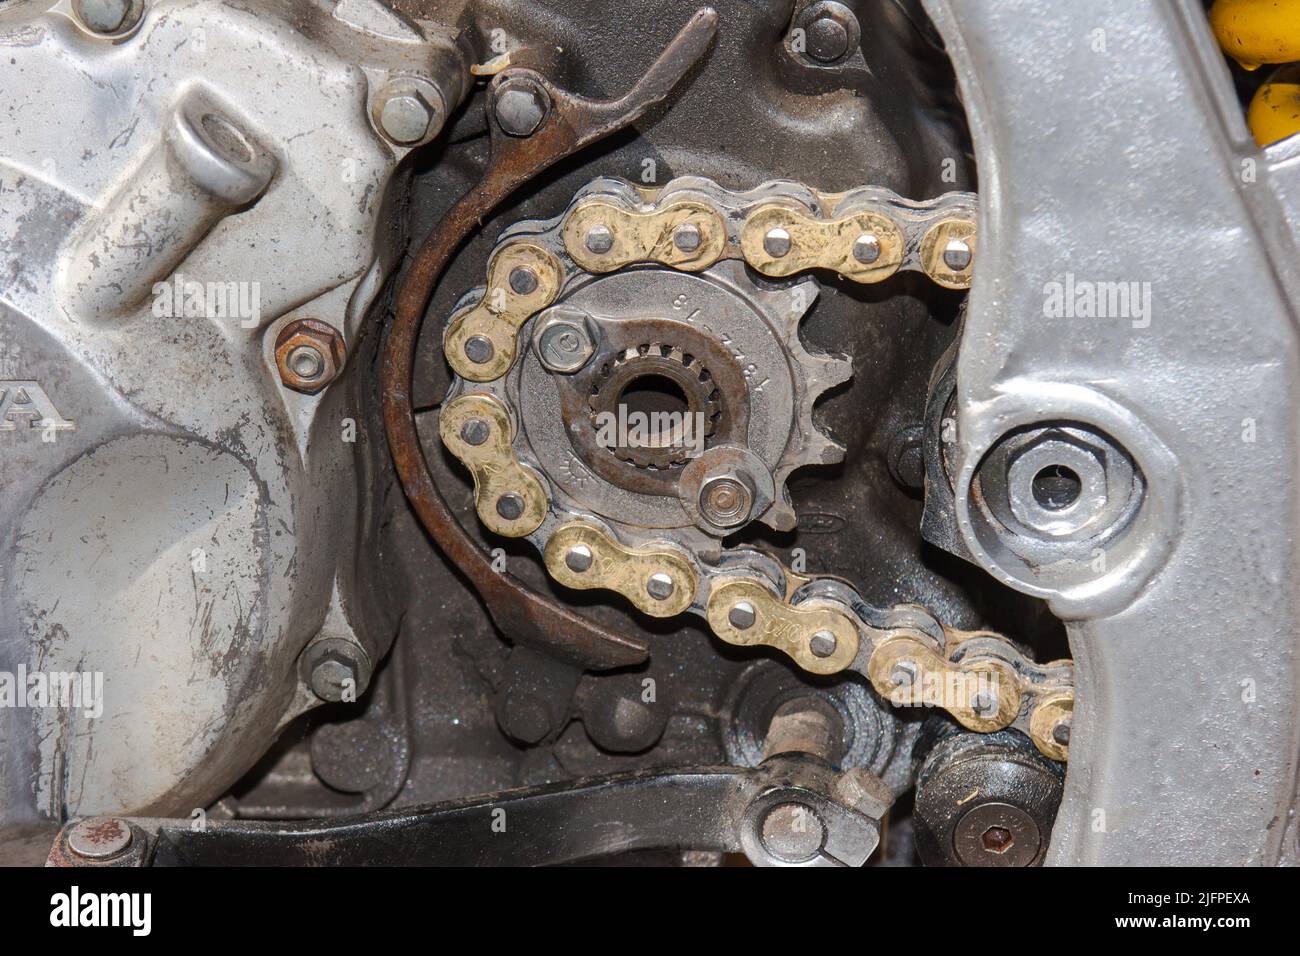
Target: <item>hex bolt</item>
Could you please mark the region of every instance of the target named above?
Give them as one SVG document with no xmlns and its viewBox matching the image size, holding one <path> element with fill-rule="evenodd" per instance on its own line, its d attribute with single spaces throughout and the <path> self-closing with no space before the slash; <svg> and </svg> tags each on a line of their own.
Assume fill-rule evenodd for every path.
<svg viewBox="0 0 1300 956">
<path fill-rule="evenodd" d="M 774 227 L 765 234 L 763 241 L 763 247 L 768 254 L 776 258 L 782 258 L 790 252 L 791 246 L 791 237 L 788 231 L 779 227 Z"/>
<path fill-rule="evenodd" d="M 698 500 L 701 515 L 711 524 L 725 528 L 738 526 L 748 521 L 752 511 L 754 496 L 753 483 L 744 472 L 736 471 L 708 478 L 702 483 Z"/>
<path fill-rule="evenodd" d="M 809 644 L 809 648 L 812 654 L 819 658 L 827 658 L 833 655 L 837 648 L 837 640 L 834 634 L 828 630 L 819 630 L 812 635 Z"/>
<path fill-rule="evenodd" d="M 591 227 L 585 236 L 584 243 L 589 252 L 598 255 L 606 254 L 612 249 L 613 241 L 613 234 L 607 225 L 600 223 Z"/>
<path fill-rule="evenodd" d="M 494 115 L 502 131 L 513 137 L 528 137 L 540 128 L 550 110 L 550 97 L 536 82 L 525 78 L 517 78 L 504 81 L 495 96 Z"/>
<path fill-rule="evenodd" d="M 576 573 L 583 573 L 590 569 L 593 563 L 593 553 L 587 545 L 578 544 L 569 548 L 565 555 L 565 564 L 572 571 Z"/>
<path fill-rule="evenodd" d="M 90 30 L 101 35 L 110 35 L 119 33 L 135 25 L 143 11 L 142 6 L 137 7 L 132 0 L 74 0 L 74 11 L 81 22 Z"/>
<path fill-rule="evenodd" d="M 581 369 L 591 357 L 595 350 L 595 346 L 585 328 L 580 324 L 563 321 L 557 321 L 544 327 L 536 340 L 539 357 L 548 370 L 567 374 Z"/>
<path fill-rule="evenodd" d="M 427 136 L 436 114 L 436 108 L 420 90 L 411 86 L 397 83 L 394 89 L 386 89 L 381 95 L 381 104 L 378 117 L 381 130 L 392 142 L 402 145 L 418 143 Z"/>
<path fill-rule="evenodd" d="M 461 428 L 460 437 L 468 444 L 474 446 L 482 445 L 488 438 L 491 430 L 489 423 L 481 419 L 473 418 L 466 421 Z"/>
<path fill-rule="evenodd" d="M 727 621 L 738 630 L 746 630 L 753 626 L 756 621 L 756 611 L 751 603 L 742 601 L 735 604 L 730 610 Z"/>
<path fill-rule="evenodd" d="M 312 642 L 302 653 L 299 663 L 299 676 L 316 697 L 325 702 L 356 701 L 368 686 L 371 672 L 369 660 L 364 650 L 350 640 L 334 637 L 322 637 Z"/>
<path fill-rule="evenodd" d="M 767 812 L 761 826 L 761 839 L 764 849 L 778 859 L 787 863 L 802 863 L 812 858 L 821 848 L 825 838 L 825 825 L 813 809 L 801 803 L 788 802 L 777 805 Z"/>
<path fill-rule="evenodd" d="M 685 222 L 676 227 L 673 233 L 673 243 L 678 250 L 685 253 L 694 252 L 701 246 L 702 236 L 699 226 L 691 222 Z"/>
<path fill-rule="evenodd" d="M 657 572 L 649 576 L 646 585 L 646 590 L 649 595 L 656 600 L 666 600 L 673 594 L 675 587 L 673 580 L 669 575 L 663 572 Z"/>
<path fill-rule="evenodd" d="M 509 492 L 498 496 L 495 506 L 495 510 L 500 517 L 508 521 L 514 521 L 522 516 L 524 509 L 524 502 L 522 497 L 515 493 Z"/>
<path fill-rule="evenodd" d="M 276 336 L 274 353 L 278 371 L 282 382 L 286 387 L 309 395 L 318 393 L 336 379 L 342 370 L 346 356 L 346 347 L 340 332 L 328 323 L 310 318 L 301 318 L 287 323 Z"/>
<path fill-rule="evenodd" d="M 908 659 L 902 659 L 894 663 L 890 673 L 890 683 L 896 687 L 910 687 L 916 682 L 920 675 L 920 669 L 915 661 Z"/>
<path fill-rule="evenodd" d="M 954 271 L 964 271 L 972 262 L 972 251 L 966 239 L 952 238 L 946 243 L 943 254 L 943 260 L 946 266 Z"/>
<path fill-rule="evenodd" d="M 495 353 L 495 348 L 490 339 L 483 335 L 475 335 L 468 338 L 463 345 L 463 350 L 466 357 L 475 364 L 485 364 L 491 361 Z"/>
<path fill-rule="evenodd" d="M 508 281 L 511 288 L 517 295 L 528 295 L 537 290 L 539 280 L 534 270 L 525 266 L 518 266 L 511 270 Z"/>
<path fill-rule="evenodd" d="M 857 238 L 852 247 L 852 254 L 855 260 L 862 264 L 867 265 L 873 264 L 879 259 L 881 252 L 881 245 L 878 238 L 874 234 L 866 233 Z"/>
<path fill-rule="evenodd" d="M 80 821 L 72 827 L 67 836 L 67 846 L 75 855 L 88 860 L 104 861 L 115 857 L 126 851 L 132 843 L 133 835 L 131 828 L 125 821 L 114 817 L 98 817 Z"/>
</svg>

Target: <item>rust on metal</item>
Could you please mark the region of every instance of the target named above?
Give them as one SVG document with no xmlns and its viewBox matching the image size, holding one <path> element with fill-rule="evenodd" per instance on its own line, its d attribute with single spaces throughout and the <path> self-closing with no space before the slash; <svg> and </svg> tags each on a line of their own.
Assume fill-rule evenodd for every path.
<svg viewBox="0 0 1300 956">
<path fill-rule="evenodd" d="M 665 98 L 706 51 L 716 31 L 718 16 L 710 7 L 696 13 L 630 91 L 615 100 L 597 102 L 560 89 L 533 70 L 511 67 L 496 74 L 489 88 L 487 110 L 492 157 L 481 181 L 460 198 L 419 248 L 398 293 L 396 316 L 384 349 L 382 379 L 384 422 L 395 466 L 413 508 L 444 554 L 464 572 L 483 599 L 496 624 L 513 640 L 541 646 L 589 669 L 625 666 L 646 660 L 649 650 L 643 642 L 609 631 L 530 589 L 508 573 L 494 570 L 488 557 L 456 519 L 432 478 L 418 435 L 411 395 L 415 352 L 424 313 L 435 286 L 456 249 L 511 192 L 549 166 L 639 119 L 648 109 Z M 505 82 L 528 78 L 547 92 L 552 106 L 539 127 L 527 137 L 505 135 L 495 116 L 495 96 Z"/>
</svg>

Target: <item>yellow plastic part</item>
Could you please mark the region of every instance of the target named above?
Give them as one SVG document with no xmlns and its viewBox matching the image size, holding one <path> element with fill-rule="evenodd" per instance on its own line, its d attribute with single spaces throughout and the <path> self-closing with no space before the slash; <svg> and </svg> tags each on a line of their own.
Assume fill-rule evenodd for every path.
<svg viewBox="0 0 1300 956">
<path fill-rule="evenodd" d="M 1216 0 L 1209 14 L 1210 23 L 1221 48 L 1249 71 L 1266 64 L 1282 64 L 1300 60 L 1300 0 Z"/>
<path fill-rule="evenodd" d="M 1300 65 L 1293 64 L 1277 70 L 1269 80 L 1259 88 L 1250 103 L 1247 114 L 1247 122 L 1258 145 L 1267 146 L 1300 132 Z"/>
</svg>

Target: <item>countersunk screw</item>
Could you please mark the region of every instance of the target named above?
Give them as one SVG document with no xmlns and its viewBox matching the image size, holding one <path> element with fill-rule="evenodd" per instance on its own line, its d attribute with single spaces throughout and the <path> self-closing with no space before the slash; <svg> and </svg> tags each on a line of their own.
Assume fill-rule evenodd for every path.
<svg viewBox="0 0 1300 956">
<path fill-rule="evenodd" d="M 819 630 L 812 635 L 809 646 L 813 655 L 819 658 L 828 658 L 835 653 L 837 646 L 837 640 L 834 634 L 828 630 Z"/>
<path fill-rule="evenodd" d="M 881 244 L 875 235 L 868 233 L 860 236 L 856 239 L 852 248 L 852 255 L 860 264 L 869 265 L 879 260 L 881 252 Z"/>
<path fill-rule="evenodd" d="M 516 294 L 523 295 L 529 295 L 538 288 L 538 278 L 536 274 L 531 268 L 524 266 L 519 266 L 512 269 L 509 275 L 509 285 Z"/>
<path fill-rule="evenodd" d="M 462 439 L 468 444 L 474 446 L 482 445 L 490 435 L 490 425 L 482 419 L 473 418 L 468 420 L 463 424 L 460 434 Z"/>
<path fill-rule="evenodd" d="M 584 243 L 587 249 L 593 254 L 600 255 L 607 253 L 612 249 L 613 241 L 612 231 L 604 224 L 596 224 L 589 229 L 585 237 Z"/>
<path fill-rule="evenodd" d="M 114 817 L 101 817 L 82 820 L 72 827 L 67 836 L 67 846 L 77 856 L 92 860 L 106 860 L 118 856 L 126 850 L 132 842 L 133 836 L 131 828 L 125 821 Z"/>
<path fill-rule="evenodd" d="M 737 602 L 731 609 L 728 616 L 730 625 L 740 630 L 746 630 L 754 625 L 756 618 L 756 613 L 753 605 L 748 602 Z"/>
<path fill-rule="evenodd" d="M 524 512 L 524 501 L 520 495 L 511 492 L 503 494 L 497 498 L 495 508 L 499 516 L 508 521 L 516 521 Z"/>
<path fill-rule="evenodd" d="M 135 25 L 143 11 L 142 6 L 136 7 L 132 0 L 75 0 L 74 11 L 85 26 L 93 32 L 105 35 L 109 35 L 121 32 Z"/>
<path fill-rule="evenodd" d="M 702 240 L 701 231 L 696 223 L 686 222 L 678 226 L 673 233 L 673 243 L 678 250 L 687 253 L 692 253 L 700 247 Z"/>
<path fill-rule="evenodd" d="M 495 350 L 493 344 L 490 339 L 482 335 L 474 335 L 466 340 L 463 347 L 464 353 L 469 360 L 476 364 L 486 364 L 492 360 Z"/>
<path fill-rule="evenodd" d="M 427 137 L 437 109 L 420 89 L 399 83 L 393 88 L 382 92 L 378 119 L 382 132 L 395 143 L 405 145 L 417 143 Z"/>
<path fill-rule="evenodd" d="M 576 573 L 584 573 L 593 565 L 593 553 L 587 545 L 578 544 L 573 546 L 565 554 L 565 564 L 570 570 Z"/>
<path fill-rule="evenodd" d="M 668 599 L 673 594 L 675 587 L 674 582 L 668 574 L 661 572 L 656 572 L 647 579 L 646 592 L 653 598 L 660 601 Z"/>
<path fill-rule="evenodd" d="M 946 243 L 943 254 L 943 262 L 954 271 L 962 271 L 970 265 L 972 258 L 971 248 L 965 239 L 953 238 Z"/>
<path fill-rule="evenodd" d="M 532 135 L 542 124 L 550 110 L 550 98 L 546 91 L 530 79 L 518 78 L 504 81 L 496 93 L 494 110 L 497 121 L 503 132 L 515 137 L 526 137 Z"/>
<path fill-rule="evenodd" d="M 764 249 L 770 255 L 776 258 L 781 258 L 788 254 L 791 248 L 791 237 L 787 229 L 776 227 L 767 231 L 763 240 Z"/>
</svg>

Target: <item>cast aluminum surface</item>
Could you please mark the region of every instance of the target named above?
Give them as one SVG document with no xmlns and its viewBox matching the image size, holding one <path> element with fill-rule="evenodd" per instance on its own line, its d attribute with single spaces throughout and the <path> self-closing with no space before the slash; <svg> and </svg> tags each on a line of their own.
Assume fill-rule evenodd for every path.
<svg viewBox="0 0 1300 956">
<path fill-rule="evenodd" d="M 1294 421 L 1300 366 L 1295 332 L 1297 167 L 1294 150 L 1255 151 L 1199 5 L 1192 3 L 926 1 L 957 71 L 974 139 L 980 182 L 982 243 L 958 362 L 958 518 L 964 539 L 982 567 L 1016 587 L 1045 597 L 1069 625 L 1077 692 L 1069 770 L 1047 862 L 1058 864 L 1274 864 L 1298 859 L 1293 807 L 1300 742 L 1300 660 L 1297 656 L 1297 438 Z M 1150 483 L 1141 510 L 1114 560 L 1062 569 L 1027 567 L 988 547 L 963 492 L 983 454 L 1009 427 L 1045 419 L 1080 421 L 1109 434 L 1127 449 Z M 1078 281 L 1150 283 L 1150 312 L 1142 315 L 1067 319 L 1044 314 L 1049 283 L 1063 283 L 1068 272 Z"/>
</svg>

